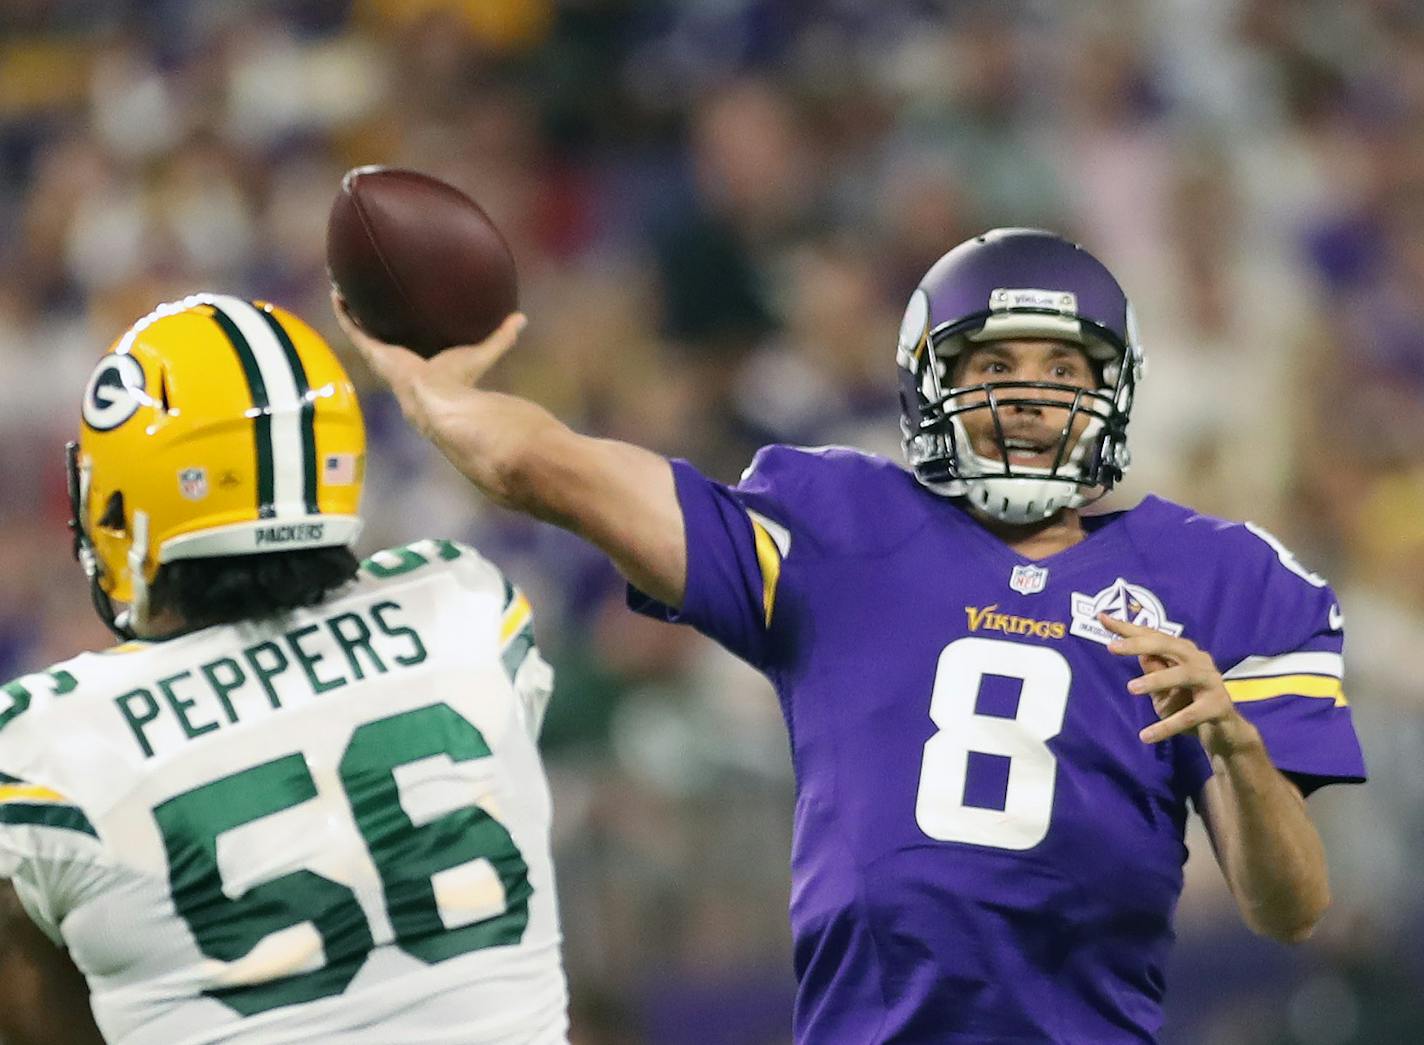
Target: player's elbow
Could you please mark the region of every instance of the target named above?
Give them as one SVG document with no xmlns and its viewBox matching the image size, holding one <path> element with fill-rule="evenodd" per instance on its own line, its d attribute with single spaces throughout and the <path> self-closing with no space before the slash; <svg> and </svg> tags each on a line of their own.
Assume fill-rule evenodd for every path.
<svg viewBox="0 0 1424 1045">
<path fill-rule="evenodd" d="M 1248 926 L 1256 933 L 1280 943 L 1294 946 L 1304 943 L 1313 935 L 1330 904 L 1329 888 L 1321 888 L 1283 909 L 1269 913 L 1257 912 L 1254 917 L 1247 917 Z"/>
<path fill-rule="evenodd" d="M 1304 921 L 1292 924 L 1266 927 L 1257 931 L 1261 934 L 1268 937 L 1279 943 L 1293 946 L 1302 944 L 1312 937 L 1318 924 L 1318 921 Z"/>
<path fill-rule="evenodd" d="M 487 492 L 500 504 L 548 521 L 562 522 L 561 502 L 571 479 L 570 468 L 577 470 L 571 440 L 564 437 L 574 435 L 567 428 L 550 417 L 547 422 L 532 426 L 519 437 L 499 440 L 489 462 L 490 488 Z"/>
<path fill-rule="evenodd" d="M 485 493 L 502 506 L 535 515 L 542 514 L 539 509 L 546 483 L 547 462 L 542 448 L 529 442 L 513 441 L 500 441 L 485 463 L 486 480 L 482 485 Z"/>
</svg>

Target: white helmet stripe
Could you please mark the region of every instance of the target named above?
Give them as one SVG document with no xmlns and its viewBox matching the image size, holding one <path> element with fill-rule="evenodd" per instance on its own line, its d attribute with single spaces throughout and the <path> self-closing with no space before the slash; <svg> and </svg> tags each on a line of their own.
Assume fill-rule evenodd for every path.
<svg viewBox="0 0 1424 1045">
<path fill-rule="evenodd" d="M 226 295 L 204 295 L 203 300 L 224 315 L 240 333 L 255 360 L 267 396 L 272 484 L 271 516 L 281 518 L 307 516 L 308 510 L 305 499 L 307 454 L 303 442 L 303 396 L 285 350 L 256 307 L 244 300 Z"/>
</svg>

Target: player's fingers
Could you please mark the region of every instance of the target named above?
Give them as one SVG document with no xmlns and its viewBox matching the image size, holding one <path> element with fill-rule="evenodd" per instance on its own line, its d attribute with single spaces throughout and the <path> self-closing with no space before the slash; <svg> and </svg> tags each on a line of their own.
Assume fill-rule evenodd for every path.
<svg viewBox="0 0 1424 1045">
<path fill-rule="evenodd" d="M 1104 612 L 1098 614 L 1097 620 L 1109 631 L 1120 636 L 1127 637 L 1150 634 L 1161 634 L 1153 629 L 1114 617 Z"/>
<path fill-rule="evenodd" d="M 1144 674 L 1171 666 L 1176 662 L 1167 658 L 1154 654 L 1147 654 L 1138 656 L 1140 668 Z"/>
<path fill-rule="evenodd" d="M 1140 731 L 1139 738 L 1144 743 L 1158 743 L 1169 738 L 1195 729 L 1207 716 L 1207 711 L 1195 702 Z"/>
<path fill-rule="evenodd" d="M 1153 693 L 1150 698 L 1152 702 L 1154 711 L 1159 719 L 1165 719 L 1191 704 L 1193 695 L 1192 691 L 1179 689 L 1168 691 L 1164 693 Z"/>
<path fill-rule="evenodd" d="M 1135 694 L 1157 693 L 1176 688 L 1193 686 L 1195 680 L 1191 670 L 1187 665 L 1177 664 L 1131 679 L 1127 685 L 1128 690 Z"/>
<path fill-rule="evenodd" d="M 339 326 L 358 352 L 374 372 L 387 383 L 394 385 L 398 379 L 408 376 L 414 368 L 420 366 L 421 358 L 408 349 L 383 342 L 364 331 L 350 314 L 338 292 L 333 288 L 331 292 L 332 308 Z"/>
<path fill-rule="evenodd" d="M 1105 613 L 1099 613 L 1097 619 L 1105 628 L 1120 637 L 1109 648 L 1113 648 L 1118 642 L 1129 641 L 1137 639 L 1150 640 L 1155 644 L 1153 648 L 1178 657 L 1198 648 L 1187 639 L 1172 636 L 1160 630 L 1113 617 Z"/>
<path fill-rule="evenodd" d="M 356 347 L 365 353 L 366 349 L 382 344 L 363 330 L 350 313 L 343 297 L 333 285 L 330 289 L 330 299 L 335 317 L 342 330 Z"/>
<path fill-rule="evenodd" d="M 1115 639 L 1108 644 L 1109 651 L 1118 655 L 1159 659 L 1171 663 L 1179 662 L 1182 658 L 1173 645 L 1173 640 L 1168 636 L 1155 632 L 1149 635 L 1145 635 Z"/>
<path fill-rule="evenodd" d="M 1134 631 L 1131 635 L 1114 639 L 1108 645 L 1109 651 L 1119 655 L 1155 656 L 1177 662 L 1184 661 L 1200 651 L 1190 640 L 1172 636 L 1157 630 L 1133 625 Z M 1117 624 L 1123 623 L 1101 615 L 1098 619 L 1105 624 L 1111 621 Z"/>
<path fill-rule="evenodd" d="M 514 346 L 527 323 L 527 318 L 523 313 L 513 312 L 484 340 L 476 344 L 452 347 L 434 356 L 431 361 L 432 372 L 447 380 L 452 380 L 468 386 L 477 384 L 487 371 Z"/>
</svg>

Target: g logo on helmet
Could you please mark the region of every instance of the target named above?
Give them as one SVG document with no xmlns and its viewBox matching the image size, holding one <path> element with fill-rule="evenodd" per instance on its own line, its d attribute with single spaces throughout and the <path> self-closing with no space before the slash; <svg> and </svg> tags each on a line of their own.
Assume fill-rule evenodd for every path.
<svg viewBox="0 0 1424 1045">
<path fill-rule="evenodd" d="M 98 431 L 110 431 L 120 426 L 136 413 L 147 399 L 145 392 L 145 376 L 141 365 L 133 356 L 126 354 L 109 354 L 100 361 L 90 378 L 85 390 L 82 408 L 83 421 L 91 428 Z"/>
</svg>

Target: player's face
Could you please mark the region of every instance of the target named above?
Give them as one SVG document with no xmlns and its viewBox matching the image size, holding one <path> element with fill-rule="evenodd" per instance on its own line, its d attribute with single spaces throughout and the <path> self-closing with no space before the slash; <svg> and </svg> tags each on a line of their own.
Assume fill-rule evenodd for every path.
<svg viewBox="0 0 1424 1045">
<path fill-rule="evenodd" d="M 960 354 L 952 374 L 953 387 L 1016 382 L 1043 382 L 1066 387 L 1004 390 L 1003 399 L 1031 399 L 1065 403 L 1062 409 L 1043 404 L 999 405 L 998 415 L 1011 464 L 1045 468 L 1053 466 L 1074 394 L 1072 389 L 1095 389 L 1098 385 L 1090 359 L 1080 346 L 1070 342 L 1047 339 L 1009 339 L 973 345 Z M 992 410 L 971 410 L 960 415 L 973 449 L 982 458 L 999 461 L 1003 459 Z M 1074 418 L 1068 450 L 1072 451 L 1091 418 L 1082 409 Z M 968 405 L 986 400 L 986 392 L 968 392 L 956 399 L 957 404 Z"/>
</svg>

